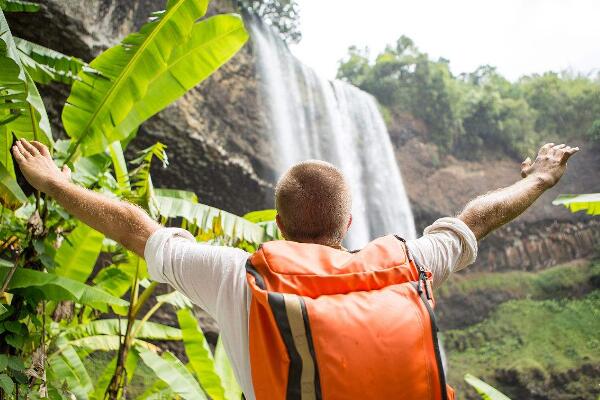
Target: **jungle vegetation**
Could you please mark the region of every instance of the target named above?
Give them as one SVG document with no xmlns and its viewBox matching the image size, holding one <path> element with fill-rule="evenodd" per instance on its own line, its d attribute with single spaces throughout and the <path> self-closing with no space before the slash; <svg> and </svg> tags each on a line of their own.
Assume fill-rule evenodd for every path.
<svg viewBox="0 0 600 400">
<path fill-rule="evenodd" d="M 154 186 L 150 172 L 151 163 L 169 164 L 163 143 L 157 143 L 139 152 L 134 159 L 125 160 L 124 151 L 140 124 L 175 101 L 225 63 L 244 45 L 248 37 L 241 18 L 233 14 L 204 17 L 209 0 L 168 0 L 165 10 L 156 10 L 140 30 L 125 37 L 120 44 L 106 50 L 89 63 L 12 36 L 3 12 L 36 12 L 41 8 L 38 4 L 15 0 L 0 0 L 0 28 L 0 399 L 109 399 L 125 398 L 240 399 L 241 393 L 220 342 L 212 353 L 195 317 L 190 301 L 177 292 L 154 296 L 157 284 L 149 281 L 144 260 L 68 215 L 56 202 L 27 186 L 11 156 L 10 147 L 18 137 L 39 141 L 49 146 L 56 163 L 70 165 L 74 182 L 101 193 L 135 203 L 164 224 L 184 226 L 200 240 L 252 249 L 279 234 L 267 217 L 273 212 L 256 212 L 244 218 L 202 204 L 194 193 Z M 70 93 L 62 113 L 62 123 L 68 137 L 54 136 L 37 85 L 58 82 L 70 86 Z M 176 309 L 178 328 L 150 321 L 157 310 L 168 304 Z M 153 375 L 153 384 L 139 391 L 130 390 L 137 369 Z M 185 356 L 178 357 L 159 344 L 171 341 L 183 342 Z M 87 362 L 98 353 L 106 355 L 104 364 Z"/>
<path fill-rule="evenodd" d="M 427 128 L 429 139 L 445 150 L 466 159 L 478 159 L 488 147 L 520 160 L 523 155 L 534 152 L 542 141 L 554 141 L 560 143 L 573 139 L 598 141 L 600 137 L 600 74 L 589 76 L 564 72 L 560 73 L 550 72 L 539 75 L 524 76 L 515 82 L 511 82 L 498 73 L 494 66 L 484 65 L 469 73 L 455 75 L 450 72 L 450 61 L 442 58 L 435 60 L 418 48 L 410 38 L 403 36 L 372 59 L 368 49 L 350 48 L 347 55 L 339 64 L 337 77 L 349 82 L 374 95 L 389 115 L 409 114 L 423 121 Z"/>
</svg>

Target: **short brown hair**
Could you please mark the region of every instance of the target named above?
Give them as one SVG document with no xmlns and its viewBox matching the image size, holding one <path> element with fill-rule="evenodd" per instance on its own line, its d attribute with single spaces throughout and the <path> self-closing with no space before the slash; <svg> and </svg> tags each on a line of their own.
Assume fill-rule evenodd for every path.
<svg viewBox="0 0 600 400">
<path fill-rule="evenodd" d="M 351 194 L 350 189 L 341 171 L 333 165 L 323 161 L 313 160 L 308 160 L 294 165 L 284 174 L 276 185 L 275 194 L 275 205 L 287 239 L 302 242 L 313 242 L 328 245 L 339 245 L 345 235 L 351 212 Z"/>
</svg>

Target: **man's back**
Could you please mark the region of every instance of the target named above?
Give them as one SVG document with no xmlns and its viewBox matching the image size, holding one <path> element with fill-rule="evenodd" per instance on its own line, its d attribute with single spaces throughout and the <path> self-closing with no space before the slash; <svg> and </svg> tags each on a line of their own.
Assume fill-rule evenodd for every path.
<svg viewBox="0 0 600 400">
<path fill-rule="evenodd" d="M 238 249 L 196 243 L 193 237 L 185 230 L 173 228 L 166 228 L 156 231 L 148 240 L 145 253 L 149 271 L 153 279 L 170 284 L 188 296 L 191 300 L 209 313 L 218 322 L 225 348 L 231 360 L 234 370 L 247 399 L 255 399 L 251 373 L 249 319 L 252 296 L 246 277 L 246 264 L 251 254 Z M 477 251 L 476 239 L 468 227 L 461 221 L 455 218 L 442 218 L 426 229 L 423 237 L 407 242 L 407 246 L 417 263 L 433 273 L 433 287 L 438 287 L 453 272 L 460 270 L 474 261 Z M 335 345 L 335 338 L 323 338 L 330 341 Z"/>
</svg>

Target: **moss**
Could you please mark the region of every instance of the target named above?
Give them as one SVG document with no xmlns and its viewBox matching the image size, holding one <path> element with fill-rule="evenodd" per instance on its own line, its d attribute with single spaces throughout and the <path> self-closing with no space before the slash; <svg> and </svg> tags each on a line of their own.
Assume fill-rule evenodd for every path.
<svg viewBox="0 0 600 400">
<path fill-rule="evenodd" d="M 469 372 L 509 393 L 515 392 L 515 385 L 520 386 L 530 396 L 547 390 L 557 383 L 553 377 L 564 375 L 570 371 L 576 371 L 584 365 L 600 365 L 600 359 L 600 290 L 596 290 L 581 299 L 543 300 L 539 301 L 528 299 L 514 300 L 501 304 L 491 316 L 484 321 L 467 328 L 447 331 L 444 335 L 444 341 L 448 354 L 450 383 L 465 391 L 462 379 L 464 373 Z M 571 389 L 576 391 L 597 390 L 579 387 L 569 379 Z"/>
</svg>

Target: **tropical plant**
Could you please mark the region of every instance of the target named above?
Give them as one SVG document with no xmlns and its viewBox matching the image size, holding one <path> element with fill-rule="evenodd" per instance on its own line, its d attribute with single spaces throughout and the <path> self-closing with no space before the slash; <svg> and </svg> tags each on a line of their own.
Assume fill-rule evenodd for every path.
<svg viewBox="0 0 600 400">
<path fill-rule="evenodd" d="M 586 211 L 587 214 L 592 215 L 600 215 L 600 193 L 593 193 L 589 194 L 564 194 L 557 197 L 552 203 L 554 205 L 562 205 L 572 212 Z"/>
<path fill-rule="evenodd" d="M 14 0 L 0 0 L 0 221 L 0 400 L 11 398 L 98 399 L 123 397 L 141 359 L 160 378 L 141 398 L 158 398 L 168 392 L 168 398 L 239 398 L 239 387 L 235 382 L 220 343 L 213 357 L 192 313 L 190 302 L 178 293 L 154 297 L 155 283 L 149 282 L 144 261 L 108 238 L 69 216 L 55 201 L 28 189 L 12 159 L 10 149 L 15 138 L 35 139 L 48 145 L 57 163 L 70 165 L 76 183 L 102 193 L 136 203 L 165 224 L 178 220 L 199 239 L 252 249 L 279 234 L 264 221 L 260 225 L 221 210 L 201 204 L 192 192 L 154 188 L 150 172 L 151 162 L 168 163 L 164 145 L 158 143 L 142 151 L 127 164 L 123 150 L 137 133 L 139 125 L 172 103 L 216 70 L 240 49 L 248 37 L 239 15 L 217 15 L 203 19 L 208 0 L 168 0 L 166 9 L 152 14 L 149 23 L 88 63 L 12 36 L 3 12 L 36 12 L 44 5 Z M 61 117 L 68 139 L 55 140 L 36 83 L 58 82 L 72 87 Z M 96 351 L 113 355 L 99 379 L 93 380 L 84 360 Z M 151 321 L 153 314 L 166 303 L 178 307 L 179 329 Z M 188 366 L 158 346 L 161 341 L 182 341 L 191 361 Z M 147 303 L 154 304 L 145 313 Z"/>
<path fill-rule="evenodd" d="M 470 374 L 465 374 L 464 378 L 466 382 L 474 388 L 483 400 L 510 400 L 510 398 L 488 384 L 474 376 Z"/>
</svg>

